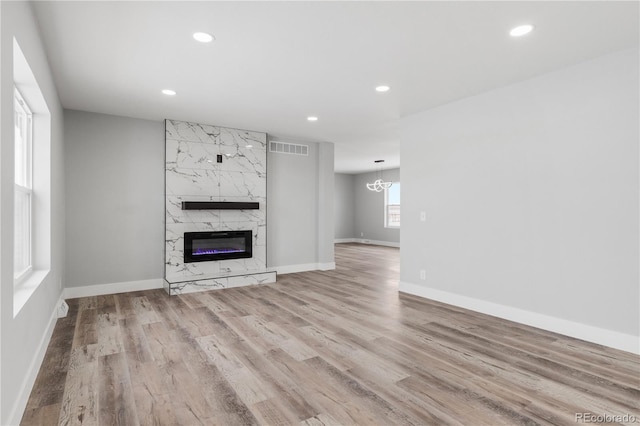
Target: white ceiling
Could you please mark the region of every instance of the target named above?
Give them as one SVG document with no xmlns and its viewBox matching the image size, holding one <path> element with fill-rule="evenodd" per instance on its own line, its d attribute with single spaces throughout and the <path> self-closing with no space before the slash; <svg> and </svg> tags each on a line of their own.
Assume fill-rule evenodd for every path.
<svg viewBox="0 0 640 426">
<path fill-rule="evenodd" d="M 375 169 L 373 160 L 385 159 L 387 168 L 400 165 L 398 118 L 638 44 L 639 32 L 639 2 L 453 2 L 150 2 L 81 2 L 47 1 L 34 4 L 63 107 L 67 108 L 156 120 L 171 118 L 267 132 L 275 138 L 290 141 L 326 141 L 335 143 L 336 171 L 354 173 Z M 522 22 L 536 25 L 536 31 L 522 38 L 511 38 L 507 31 Z M 217 38 L 212 44 L 195 43 L 192 32 L 207 31 Z M 374 87 L 383 83 L 392 87 L 385 95 L 374 91 Z M 163 96 L 159 90 L 169 88 L 178 92 L 176 97 Z M 306 121 L 308 114 L 320 117 L 316 123 Z"/>
</svg>

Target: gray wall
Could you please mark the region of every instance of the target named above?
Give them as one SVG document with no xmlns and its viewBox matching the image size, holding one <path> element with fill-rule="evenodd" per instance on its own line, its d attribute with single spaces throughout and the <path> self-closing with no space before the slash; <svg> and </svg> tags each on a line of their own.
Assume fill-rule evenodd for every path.
<svg viewBox="0 0 640 426">
<path fill-rule="evenodd" d="M 318 143 L 318 177 L 317 181 L 318 189 L 318 220 L 316 230 L 316 236 L 318 243 L 318 261 L 320 269 L 335 269 L 334 246 L 334 195 L 333 191 L 335 186 L 334 181 L 335 177 L 334 166 L 335 162 L 334 155 L 334 143 Z"/>
<path fill-rule="evenodd" d="M 334 194 L 335 198 L 334 203 L 334 215 L 335 231 L 334 235 L 335 239 L 348 239 L 355 238 L 355 194 L 354 189 L 355 175 L 336 173 L 335 177 Z"/>
<path fill-rule="evenodd" d="M 638 160 L 639 118 L 638 49 L 631 49 L 401 119 L 402 192 L 401 282 L 558 318 L 585 325 L 637 336 L 640 328 L 638 241 Z M 419 270 L 426 270 L 426 281 L 420 281 Z M 426 211 L 426 223 L 419 220 L 421 211 Z"/>
<path fill-rule="evenodd" d="M 303 156 L 268 152 L 267 163 L 267 194 L 268 198 L 267 217 L 267 266 L 273 268 L 333 262 L 333 192 L 325 190 L 333 187 L 333 145 L 326 143 L 306 143 L 309 147 L 309 156 Z"/>
<path fill-rule="evenodd" d="M 359 174 L 354 176 L 355 226 L 355 238 L 360 238 L 369 240 L 396 243 L 400 243 L 400 230 L 396 228 L 384 228 L 384 192 L 377 192 L 371 191 L 366 188 L 366 183 L 371 183 L 377 179 L 376 172 Z M 400 182 L 400 169 L 391 169 L 383 172 L 384 181 Z M 404 218 L 404 205 L 401 212 Z"/>
<path fill-rule="evenodd" d="M 0 99 L 1 123 L 0 170 L 1 174 L 0 199 L 1 212 L 0 217 L 0 284 L 0 317 L 1 329 L 0 348 L 1 352 L 0 367 L 1 384 L 0 391 L 0 424 L 15 424 L 19 422 L 48 341 L 49 332 L 55 321 L 55 311 L 61 292 L 61 284 L 64 280 L 64 225 L 65 205 L 63 141 L 63 113 L 35 20 L 29 2 L 0 2 L 1 30 L 0 45 Z M 14 158 L 13 129 L 13 45 L 14 36 L 20 46 L 32 71 L 49 109 L 51 121 L 51 134 L 50 157 L 47 165 L 50 172 L 50 193 L 51 213 L 50 238 L 42 239 L 50 244 L 51 259 L 49 272 L 14 318 L 13 257 Z M 37 200 L 34 204 L 37 209 Z"/>
<path fill-rule="evenodd" d="M 67 239 L 66 254 L 67 286 L 72 287 L 143 280 L 163 277 L 164 257 L 164 123 L 95 113 L 65 110 L 65 141 L 67 208 Z"/>
</svg>

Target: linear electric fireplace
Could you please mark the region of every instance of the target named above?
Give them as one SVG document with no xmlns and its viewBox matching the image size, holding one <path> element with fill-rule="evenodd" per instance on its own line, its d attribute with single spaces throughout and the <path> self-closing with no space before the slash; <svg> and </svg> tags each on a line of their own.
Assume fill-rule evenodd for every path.
<svg viewBox="0 0 640 426">
<path fill-rule="evenodd" d="M 252 230 L 246 230 L 244 231 L 197 232 L 188 232 L 184 233 L 184 263 L 229 259 L 248 258 L 252 257 Z"/>
</svg>

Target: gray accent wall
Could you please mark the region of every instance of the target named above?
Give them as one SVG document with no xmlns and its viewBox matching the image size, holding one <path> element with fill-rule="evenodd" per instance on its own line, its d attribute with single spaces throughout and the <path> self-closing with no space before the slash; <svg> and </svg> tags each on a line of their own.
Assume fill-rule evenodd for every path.
<svg viewBox="0 0 640 426">
<path fill-rule="evenodd" d="M 640 332 L 639 242 L 639 183 L 638 144 L 640 123 L 638 49 L 630 49 L 404 118 L 401 122 L 402 192 L 402 223 L 401 282 L 415 286 L 517 309 L 636 337 Z M 426 212 L 426 222 L 419 221 L 421 211 Z M 426 270 L 426 279 L 421 281 L 419 270 Z"/>
<path fill-rule="evenodd" d="M 335 240 L 355 238 L 355 194 L 354 189 L 355 175 L 347 174 L 335 173 L 334 198 L 334 211 L 335 233 Z"/>
<path fill-rule="evenodd" d="M 333 251 L 333 188 L 334 184 L 333 161 L 333 144 L 305 142 L 309 147 L 309 156 L 267 152 L 267 191 L 269 202 L 267 212 L 267 266 L 271 268 L 290 267 L 305 265 L 317 265 L 323 268 L 334 262 Z"/>
<path fill-rule="evenodd" d="M 164 274 L 164 179 L 165 168 L 164 123 L 117 116 L 69 110 L 65 110 L 65 142 L 67 205 L 67 242 L 66 251 L 67 287 L 126 282 L 162 278 Z"/>
</svg>

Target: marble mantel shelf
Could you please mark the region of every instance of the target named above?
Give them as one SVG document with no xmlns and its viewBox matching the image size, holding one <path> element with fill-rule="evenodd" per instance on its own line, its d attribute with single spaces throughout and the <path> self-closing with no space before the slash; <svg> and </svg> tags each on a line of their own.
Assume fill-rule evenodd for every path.
<svg viewBox="0 0 640 426">
<path fill-rule="evenodd" d="M 244 210 L 259 209 L 259 202 L 218 202 L 196 201 L 183 201 L 181 204 L 182 210 Z"/>
</svg>

